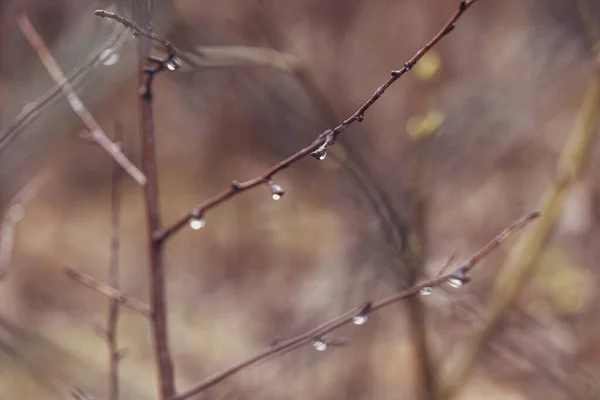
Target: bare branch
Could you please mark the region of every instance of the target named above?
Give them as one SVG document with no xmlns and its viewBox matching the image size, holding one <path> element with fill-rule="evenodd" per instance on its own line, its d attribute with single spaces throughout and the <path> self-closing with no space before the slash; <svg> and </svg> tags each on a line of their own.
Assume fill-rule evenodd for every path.
<svg viewBox="0 0 600 400">
<path fill-rule="evenodd" d="M 63 93 L 66 97 L 73 110 L 80 118 L 90 132 L 90 137 L 102 147 L 135 181 L 143 187 L 146 183 L 146 178 L 142 172 L 123 154 L 119 147 L 108 138 L 76 93 L 42 39 L 29 20 L 26 14 L 22 13 L 17 16 L 18 25 L 25 36 L 40 58 L 53 80 L 60 86 Z"/>
<path fill-rule="evenodd" d="M 254 356 L 204 380 L 176 396 L 176 400 L 183 400 L 195 395 L 211 387 L 242 370 L 256 364 L 265 359 L 316 340 L 337 329 L 352 322 L 356 316 L 365 316 L 375 311 L 417 294 L 426 289 L 429 294 L 431 289 L 454 280 L 467 281 L 469 271 L 495 248 L 499 246 L 510 234 L 522 228 L 541 215 L 538 210 L 527 214 L 512 224 L 484 246 L 466 261 L 449 273 L 429 280 L 423 281 L 409 288 L 373 303 L 368 307 L 363 305 L 340 315 L 305 333 L 278 343 L 270 348 Z"/>
<path fill-rule="evenodd" d="M 477 0 L 461 0 L 458 8 L 454 14 L 442 28 L 431 40 L 415 53 L 411 59 L 406 62 L 402 68 L 392 71 L 390 76 L 358 110 L 336 127 L 323 132 L 308 146 L 300 150 L 296 153 L 274 165 L 261 175 L 244 182 L 233 184 L 227 189 L 206 200 L 198 205 L 191 211 L 167 228 L 154 232 L 155 237 L 159 240 L 165 240 L 186 225 L 190 220 L 203 217 L 206 212 L 233 197 L 241 193 L 266 183 L 277 173 L 311 154 L 320 159 L 324 158 L 327 147 L 333 145 L 338 135 L 353 123 L 362 121 L 366 112 L 384 93 L 389 87 L 407 72 L 433 47 L 453 30 L 457 21 L 470 6 L 477 2 Z"/>
<path fill-rule="evenodd" d="M 84 286 L 108 297 L 116 301 L 122 305 L 138 312 L 148 317 L 152 316 L 152 313 L 149 306 L 131 297 L 127 296 L 118 290 L 108 285 L 99 282 L 90 276 L 78 271 L 72 267 L 65 267 L 64 272 L 66 276 Z"/>
<path fill-rule="evenodd" d="M 169 42 L 152 33 L 139 28 L 134 23 L 133 27 L 143 36 L 138 42 L 137 50 L 139 71 L 138 70 L 140 113 L 139 134 L 141 143 L 142 167 L 148 179 L 148 184 L 144 186 L 144 199 L 147 225 L 146 234 L 148 242 L 149 262 L 149 279 L 150 301 L 152 310 L 151 323 L 155 359 L 157 370 L 158 386 L 161 400 L 172 400 L 176 394 L 173 362 L 169 348 L 167 314 L 167 302 L 165 284 L 164 253 L 163 243 L 154 239 L 154 232 L 161 228 L 161 218 L 159 202 L 159 193 L 158 170 L 156 152 L 156 141 L 152 95 L 152 86 L 153 78 L 164 69 L 176 69 L 176 50 Z M 146 37 L 162 43 L 170 53 L 166 59 L 147 59 L 154 65 L 148 65 L 146 61 L 151 42 Z M 134 4 L 133 17 L 145 26 L 150 26 L 151 20 L 147 2 L 138 2 Z"/>
</svg>

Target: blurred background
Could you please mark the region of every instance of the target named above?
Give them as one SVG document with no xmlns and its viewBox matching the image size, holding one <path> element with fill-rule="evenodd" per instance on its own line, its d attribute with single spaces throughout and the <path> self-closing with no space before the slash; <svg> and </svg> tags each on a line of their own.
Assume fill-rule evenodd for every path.
<svg viewBox="0 0 600 400">
<path fill-rule="evenodd" d="M 378 299 L 435 274 L 454 251 L 462 261 L 526 211 L 539 207 L 544 192 L 554 184 L 556 166 L 586 95 L 595 80 L 593 39 L 600 22 L 600 2 L 593 0 L 480 0 L 458 21 L 456 29 L 366 113 L 364 122 L 349 127 L 322 162 L 308 157 L 274 178 L 287 192 L 280 201 L 272 200 L 267 186 L 245 193 L 209 212 L 203 230 L 184 229 L 166 244 L 170 340 L 179 390 L 267 348 L 277 338 L 293 337 L 369 299 Z M 115 138 L 115 124 L 122 125 L 124 152 L 139 166 L 136 39 L 114 22 L 94 17 L 93 10 L 103 7 L 127 13 L 126 4 L 70 0 L 0 0 L 0 201 L 4 214 L 0 292 L 0 399 L 65 399 L 75 387 L 98 399 L 108 398 L 108 350 L 96 327 L 105 325 L 109 300 L 69 280 L 61 271 L 68 264 L 106 283 L 110 253 L 112 160 L 101 148 L 84 139 L 84 126 L 61 95 L 16 24 L 17 11 L 24 9 L 66 74 L 75 75 L 76 91 L 110 138 Z M 154 29 L 186 54 L 182 70 L 161 74 L 154 85 L 162 218 L 167 226 L 204 199 L 226 188 L 230 181 L 250 179 L 312 141 L 318 134 L 352 114 L 386 78 L 437 32 L 457 8 L 458 1 L 424 0 L 159 0 L 154 7 Z M 564 206 L 552 228 L 552 236 L 536 258 L 537 270 L 487 339 L 457 399 L 592 399 L 600 397 L 600 309 L 597 296 L 600 225 L 600 150 L 591 144 L 579 180 L 565 192 Z M 440 366 L 477 325 L 515 239 L 511 239 L 474 269 L 471 283 L 459 289 L 437 287 L 431 295 L 393 305 L 370 316 L 367 325 L 342 327 L 331 338 L 348 340 L 346 345 L 319 352 L 309 345 L 239 373 L 197 399 L 424 399 Z M 148 302 L 146 227 L 141 188 L 126 175 L 121 179 L 120 278 L 123 292 Z M 121 399 L 156 399 L 155 369 L 148 321 L 131 310 L 122 309 L 118 332 L 119 346 L 127 351 L 121 362 Z M 19 191 L 42 174 L 46 178 L 15 212 Z"/>
</svg>

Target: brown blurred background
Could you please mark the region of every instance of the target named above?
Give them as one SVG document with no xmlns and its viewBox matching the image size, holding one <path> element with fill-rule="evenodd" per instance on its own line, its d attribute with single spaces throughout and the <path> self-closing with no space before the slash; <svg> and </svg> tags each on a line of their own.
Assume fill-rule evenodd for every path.
<svg viewBox="0 0 600 400">
<path fill-rule="evenodd" d="M 284 199 L 273 202 L 266 187 L 244 194 L 208 213 L 204 230 L 184 229 L 168 243 L 166 259 L 170 337 L 179 389 L 268 347 L 275 337 L 292 337 L 348 309 L 408 286 L 415 279 L 434 275 L 455 250 L 464 259 L 523 213 L 535 208 L 549 183 L 593 74 L 592 47 L 575 0 L 480 0 L 458 23 L 456 29 L 416 68 L 396 83 L 366 115 L 365 121 L 348 128 L 323 162 L 308 158 L 277 175 L 275 182 L 287 189 Z M 458 1 L 426 0 L 161 0 L 155 12 L 155 30 L 187 53 L 202 47 L 246 46 L 273 49 L 289 54 L 299 68 L 291 72 L 265 65 L 201 66 L 158 76 L 154 89 L 163 222 L 171 223 L 200 201 L 225 188 L 231 180 L 248 180 L 310 142 L 316 135 L 350 115 L 397 68 L 434 35 L 456 9 Z M 64 277 L 62 267 L 70 264 L 105 282 L 109 255 L 112 160 L 98 147 L 80 138 L 83 127 L 62 96 L 50 102 L 32 119 L 14 128 L 17 116 L 55 85 L 14 22 L 17 10 L 23 7 L 66 73 L 83 65 L 121 27 L 93 16 L 93 10 L 111 5 L 101 1 L 53 0 L 0 1 L 0 131 L 0 184 L 0 203 L 4 207 L 39 171 L 53 171 L 52 177 L 28 205 L 18 225 L 8 271 L 0 286 L 0 399 L 65 399 L 72 388 L 80 388 L 99 400 L 107 397 L 108 351 L 93 326 L 105 324 L 108 300 Z M 539 270 L 484 347 L 459 399 L 591 399 L 600 396 L 600 310 L 597 297 L 600 226 L 600 151 L 595 145 L 582 178 L 570 192 L 550 242 L 541 253 Z M 461 289 L 438 288 L 420 304 L 398 304 L 372 315 L 365 326 L 344 328 L 333 335 L 347 337 L 349 345 L 316 352 L 310 345 L 254 367 L 220 384 L 201 399 L 413 399 L 419 390 L 418 335 L 425 331 L 433 366 L 440 365 L 455 344 L 465 337 L 477 318 L 514 239 L 491 254 L 473 273 L 471 284 Z M 116 63 L 88 68 L 76 87 L 83 101 L 112 138 L 116 121 L 124 126 L 124 151 L 139 165 L 135 40 L 127 33 Z M 124 292 L 147 302 L 147 258 L 142 192 L 130 177 L 123 178 L 120 274 Z M 147 320 L 124 308 L 119 327 L 119 343 L 128 352 L 121 365 L 122 399 L 156 398 L 155 372 Z M 589 18 L 600 25 L 600 1 L 590 0 Z M 402 256 L 416 239 L 418 250 L 409 263 Z"/>
</svg>

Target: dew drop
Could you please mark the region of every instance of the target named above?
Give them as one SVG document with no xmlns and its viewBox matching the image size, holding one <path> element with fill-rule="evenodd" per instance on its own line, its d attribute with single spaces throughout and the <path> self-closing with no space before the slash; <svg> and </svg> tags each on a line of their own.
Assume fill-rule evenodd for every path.
<svg viewBox="0 0 600 400">
<path fill-rule="evenodd" d="M 107 49 L 105 49 L 100 55 L 100 59 L 103 65 L 107 66 L 111 66 L 116 64 L 119 61 L 120 57 L 118 52 L 111 48 Z"/>
<path fill-rule="evenodd" d="M 206 223 L 206 222 L 203 216 L 199 216 L 201 217 L 195 217 L 190 219 L 189 224 L 191 229 L 195 230 L 199 230 L 205 227 Z"/>
<path fill-rule="evenodd" d="M 323 351 L 327 349 L 327 343 L 322 340 L 318 339 L 313 341 L 313 347 L 318 351 Z"/>
<path fill-rule="evenodd" d="M 270 183 L 270 190 L 272 195 L 272 199 L 274 200 L 278 200 L 282 198 L 285 193 L 285 190 L 280 186 L 276 184 L 272 183 Z"/>
<path fill-rule="evenodd" d="M 434 290 L 430 287 L 425 287 L 420 290 L 420 294 L 424 296 L 430 295 L 433 291 Z"/>
<path fill-rule="evenodd" d="M 320 148 L 311 153 L 311 156 L 321 161 L 325 159 L 327 155 L 327 151 L 326 151 L 325 147 L 320 147 Z"/>
<path fill-rule="evenodd" d="M 356 325 L 362 325 L 367 322 L 368 318 L 368 316 L 366 315 L 357 315 L 352 318 L 352 322 Z"/>
<path fill-rule="evenodd" d="M 448 282 L 447 280 L 448 285 L 454 288 L 459 288 L 464 285 L 464 281 L 461 279 L 453 277 L 453 278 L 448 279 Z"/>
</svg>

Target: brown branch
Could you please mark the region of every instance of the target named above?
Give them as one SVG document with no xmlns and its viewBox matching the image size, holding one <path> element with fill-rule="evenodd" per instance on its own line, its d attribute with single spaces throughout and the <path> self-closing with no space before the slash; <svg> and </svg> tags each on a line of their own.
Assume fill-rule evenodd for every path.
<svg viewBox="0 0 600 400">
<path fill-rule="evenodd" d="M 174 371 L 168 343 L 167 316 L 163 256 L 163 242 L 156 239 L 154 233 L 161 229 L 161 220 L 158 199 L 158 178 L 156 154 L 156 141 L 154 129 L 154 119 L 152 99 L 152 85 L 154 77 L 163 70 L 175 70 L 181 65 L 176 48 L 168 41 L 135 23 L 119 15 L 102 10 L 97 10 L 94 14 L 100 17 L 112 19 L 133 30 L 135 35 L 141 37 L 138 43 L 140 98 L 140 138 L 142 146 L 142 166 L 148 181 L 144 188 L 144 196 L 147 219 L 147 224 L 149 255 L 150 294 L 152 311 L 151 320 L 155 353 L 157 365 L 161 400 L 172 400 L 175 395 L 175 386 Z M 134 3 L 134 18 L 145 26 L 151 25 L 149 11 L 144 0 Z M 158 42 L 166 48 L 168 52 L 167 58 L 148 57 L 151 43 L 148 39 Z"/>
<path fill-rule="evenodd" d="M 408 60 L 401 69 L 393 70 L 390 76 L 358 110 L 336 127 L 323 132 L 308 146 L 280 162 L 274 165 L 261 175 L 242 183 L 234 182 L 229 188 L 206 200 L 198 205 L 191 211 L 167 228 L 153 232 L 156 238 L 161 241 L 165 240 L 186 225 L 190 220 L 203 217 L 206 212 L 238 194 L 269 182 L 275 174 L 302 159 L 311 153 L 317 158 L 325 154 L 327 147 L 333 145 L 338 135 L 342 133 L 347 127 L 354 123 L 363 121 L 366 112 L 384 93 L 389 87 L 407 72 L 433 47 L 453 30 L 457 21 L 470 6 L 477 2 L 477 0 L 461 0 L 458 8 L 454 14 L 435 36 Z"/>
<path fill-rule="evenodd" d="M 172 400 L 176 394 L 173 363 L 169 349 L 167 315 L 163 245 L 162 241 L 155 240 L 154 233 L 161 228 L 161 220 L 159 202 L 158 177 L 156 149 L 156 143 L 151 85 L 155 76 L 164 69 L 169 68 L 175 56 L 175 49 L 167 42 L 150 32 L 145 31 L 132 23 L 133 28 L 142 35 L 138 43 L 138 77 L 140 88 L 140 117 L 139 132 L 141 144 L 142 166 L 149 182 L 144 187 L 144 196 L 147 224 L 147 234 L 149 257 L 149 278 L 150 301 L 152 310 L 151 324 L 155 357 L 157 368 L 159 391 L 161 400 Z M 163 43 L 169 51 L 168 59 L 155 61 L 154 67 L 149 67 L 146 62 L 151 43 L 148 38 Z M 150 25 L 151 17 L 143 1 L 133 2 L 134 9 L 133 14 L 134 18 L 145 26 Z M 122 19 L 118 22 L 124 23 Z"/>
<path fill-rule="evenodd" d="M 65 275 L 84 286 L 108 297 L 116 301 L 121 305 L 136 311 L 148 317 L 152 315 L 150 307 L 142 302 L 124 294 L 118 290 L 108 285 L 99 282 L 90 276 L 80 272 L 73 268 L 67 266 L 64 270 Z"/>
<path fill-rule="evenodd" d="M 114 289 L 119 290 L 119 260 L 120 238 L 119 230 L 120 224 L 120 186 L 121 170 L 115 162 L 113 168 L 111 190 L 111 237 L 110 256 L 108 276 L 108 282 Z M 119 301 L 111 297 L 109 304 L 109 310 L 107 322 L 106 335 L 110 359 L 109 372 L 109 400 L 118 400 L 119 396 L 119 364 L 121 356 L 118 348 L 117 337 L 117 327 L 119 315 Z M 120 123 L 115 123 L 115 140 L 122 145 L 123 138 L 122 127 Z"/>
<path fill-rule="evenodd" d="M 123 154 L 119 147 L 109 139 L 75 92 L 73 87 L 67 79 L 41 37 L 35 29 L 25 14 L 22 13 L 17 16 L 17 21 L 20 28 L 24 35 L 36 52 L 52 78 L 60 87 L 74 112 L 78 115 L 84 124 L 90 132 L 90 138 L 99 144 L 136 182 L 142 186 L 146 184 L 146 178 L 142 172 Z"/>
<path fill-rule="evenodd" d="M 468 273 L 484 258 L 494 249 L 500 245 L 510 234 L 524 227 L 540 215 L 539 211 L 533 211 L 522 217 L 500 233 L 459 266 L 449 273 L 429 280 L 423 281 L 409 288 L 373 303 L 366 303 L 370 306 L 363 305 L 340 315 L 305 333 L 278 343 L 270 348 L 244 361 L 230 367 L 223 371 L 209 377 L 176 396 L 175 400 L 183 400 L 195 395 L 211 387 L 244 369 L 256 364 L 261 361 L 275 355 L 314 341 L 335 330 L 352 322 L 356 316 L 363 316 L 419 293 L 423 290 L 427 290 L 427 294 L 433 288 L 437 287 L 447 282 L 468 282 L 469 278 Z"/>
</svg>

